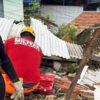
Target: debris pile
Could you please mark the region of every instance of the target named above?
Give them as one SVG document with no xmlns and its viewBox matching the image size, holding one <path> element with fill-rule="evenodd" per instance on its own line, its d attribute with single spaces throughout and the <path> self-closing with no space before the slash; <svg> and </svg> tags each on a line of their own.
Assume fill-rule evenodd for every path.
<svg viewBox="0 0 100 100">
<path fill-rule="evenodd" d="M 72 80 L 75 76 L 75 72 L 74 74 L 70 73 L 67 76 L 66 72 L 57 72 L 53 69 L 49 67 L 49 68 L 46 69 L 42 67 L 42 74 L 51 75 L 55 75 L 55 78 L 53 86 L 52 93 L 48 95 L 49 94 L 43 93 L 39 93 L 37 90 L 35 94 L 35 92 L 30 94 L 29 96 L 27 95 L 26 94 L 25 98 L 27 97 L 29 98 L 24 100 L 63 100 L 64 97 L 70 85 Z M 89 100 L 93 100 L 94 96 L 94 93 L 95 89 L 94 84 L 98 83 L 99 81 L 100 83 L 99 78 L 99 71 L 100 73 L 99 69 L 98 71 L 95 71 L 88 69 L 85 74 L 80 84 L 77 84 L 72 94 L 71 98 L 75 100 L 75 99 L 82 100 L 82 99 Z M 8 97 L 4 100 L 10 100 L 9 97 L 10 96 L 5 96 Z"/>
<path fill-rule="evenodd" d="M 76 85 L 76 86 L 72 94 L 72 97 L 70 98 L 76 99 L 80 99 L 84 97 L 89 98 L 94 98 L 93 91 L 91 90 L 87 87 L 79 85 Z M 59 78 L 61 79 L 56 79 L 55 82 L 55 89 L 59 90 L 60 88 L 60 92 L 66 93 L 69 88 L 69 87 L 71 83 L 71 81 L 67 78 Z"/>
</svg>

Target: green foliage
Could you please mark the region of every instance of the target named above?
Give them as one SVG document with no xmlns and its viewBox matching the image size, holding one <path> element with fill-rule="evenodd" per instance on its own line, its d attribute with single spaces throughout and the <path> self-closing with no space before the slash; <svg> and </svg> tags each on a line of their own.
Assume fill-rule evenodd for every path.
<svg viewBox="0 0 100 100">
<path fill-rule="evenodd" d="M 70 37 L 74 44 L 75 42 L 76 44 L 76 37 L 77 27 L 76 26 L 72 24 L 72 25 L 69 26 L 70 29 L 69 29 L 68 33 Z"/>
<path fill-rule="evenodd" d="M 70 37 L 74 44 L 76 41 L 76 37 L 77 27 L 76 26 L 72 24 L 73 25 L 68 25 L 68 26 L 64 24 L 63 23 L 60 27 L 59 25 L 58 31 L 56 35 L 57 37 L 62 38 L 65 34 L 69 34 Z"/>
<path fill-rule="evenodd" d="M 83 45 L 83 43 L 87 45 L 89 45 L 89 44 L 91 41 L 93 37 L 95 32 L 92 28 L 88 28 L 87 30 L 86 28 L 80 36 L 80 43 L 82 43 Z"/>
<path fill-rule="evenodd" d="M 79 67 L 77 63 L 71 63 L 69 68 L 69 72 L 73 73 L 76 72 Z"/>
<path fill-rule="evenodd" d="M 93 25 L 93 27 L 97 27 L 100 26 L 100 23 L 97 23 Z"/>
<path fill-rule="evenodd" d="M 55 21 L 51 19 L 51 18 L 54 16 L 50 14 L 46 14 L 44 18 L 49 21 L 44 21 L 44 24 L 47 25 L 48 28 L 51 29 L 52 29 L 52 24 L 51 24 L 48 22 L 55 23 Z"/>
<path fill-rule="evenodd" d="M 30 5 L 30 7 L 29 11 L 32 13 L 29 14 L 36 13 L 40 12 L 40 3 L 38 2 L 32 2 L 28 4 Z"/>
<path fill-rule="evenodd" d="M 62 25 L 58 27 L 58 31 L 55 35 L 60 38 L 62 38 L 66 33 L 67 35 L 66 26 L 64 23 Z"/>
<path fill-rule="evenodd" d="M 79 38 L 79 43 L 81 44 L 85 44 L 85 50 L 86 50 L 88 46 L 93 38 L 95 34 L 97 27 L 100 27 L 100 23 L 98 23 L 89 28 L 85 29 L 82 33 Z M 96 46 L 93 50 L 93 51 L 95 54 L 99 52 L 100 52 L 100 38 L 96 44 Z M 84 51 L 84 52 L 85 52 L 86 51 Z"/>
<path fill-rule="evenodd" d="M 50 14 L 46 14 L 45 18 L 49 20 L 54 16 Z"/>
<path fill-rule="evenodd" d="M 29 25 L 30 21 L 30 17 L 34 17 L 40 14 L 40 3 L 38 2 L 32 2 L 30 3 L 29 4 L 29 8 L 24 8 L 24 17 L 25 21 L 24 21 L 26 25 Z"/>
<path fill-rule="evenodd" d="M 96 27 L 99 27 L 100 25 L 100 23 L 98 23 L 96 24 L 91 27 L 84 30 L 80 36 L 80 38 L 81 41 L 80 41 L 82 45 L 83 43 L 87 45 L 90 44 L 90 43 L 94 36 L 96 31 Z M 99 44 L 100 39 L 98 42 Z"/>
</svg>

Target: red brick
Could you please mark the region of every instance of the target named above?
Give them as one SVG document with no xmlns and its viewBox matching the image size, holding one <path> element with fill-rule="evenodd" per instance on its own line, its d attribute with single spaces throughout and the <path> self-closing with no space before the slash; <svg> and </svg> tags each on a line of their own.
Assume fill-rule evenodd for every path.
<svg viewBox="0 0 100 100">
<path fill-rule="evenodd" d="M 60 79 L 56 79 L 54 85 L 56 90 L 57 89 L 61 89 L 62 92 L 65 92 L 69 89 L 71 82 L 68 78 L 62 78 Z M 76 86 L 72 94 L 72 98 L 79 98 L 80 96 L 79 97 L 80 93 L 81 93 L 82 97 L 84 94 L 84 96 L 89 97 L 93 97 L 93 94 L 89 93 L 80 92 L 82 90 L 86 90 L 88 89 L 84 87 L 79 85 L 76 85 Z"/>
</svg>

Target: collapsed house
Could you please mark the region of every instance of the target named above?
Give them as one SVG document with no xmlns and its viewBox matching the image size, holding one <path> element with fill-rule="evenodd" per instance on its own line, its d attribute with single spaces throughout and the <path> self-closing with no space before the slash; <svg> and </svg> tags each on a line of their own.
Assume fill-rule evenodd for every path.
<svg viewBox="0 0 100 100">
<path fill-rule="evenodd" d="M 69 43 L 62 40 L 58 38 L 48 30 L 46 25 L 42 25 L 44 24 L 40 21 L 32 18 L 31 21 L 31 25 L 33 28 L 36 34 L 36 38 L 35 42 L 40 46 L 43 52 L 44 58 L 43 56 L 44 61 L 45 59 L 47 60 L 43 62 L 45 63 L 43 64 L 48 64 L 48 61 L 52 62 L 55 65 L 54 61 L 59 61 L 57 62 L 66 61 L 73 61 L 78 59 L 82 59 L 82 55 L 83 55 L 82 53 L 83 51 L 80 45 Z M 0 21 L 0 27 L 1 25 L 0 32 L 2 37 L 4 41 L 7 39 L 11 38 L 12 37 L 19 37 L 20 35 L 21 30 L 25 27 L 24 25 L 20 24 L 16 24 L 15 25 L 14 20 L 9 20 L 1 18 Z M 57 64 L 57 65 L 61 66 L 58 64 Z"/>
<path fill-rule="evenodd" d="M 81 46 L 79 45 L 66 42 L 58 38 L 54 35 L 48 30 L 47 26 L 46 26 L 40 21 L 32 18 L 31 21 L 31 28 L 32 26 L 36 34 L 36 38 L 35 42 L 40 46 L 43 52 L 43 66 L 52 66 L 57 70 L 55 71 L 59 71 L 60 66 L 64 65 L 63 64 L 61 63 L 66 63 L 79 61 L 82 59 L 83 54 L 83 50 Z M 81 80 L 78 84 L 80 85 L 75 88 L 79 88 L 74 91 L 75 94 L 77 92 L 78 94 L 79 95 L 81 95 L 85 97 L 89 96 L 88 94 L 87 96 L 87 91 L 90 93 L 90 97 L 93 98 L 94 90 L 94 86 L 93 89 L 89 88 L 92 87 L 93 85 L 94 84 L 100 82 L 100 80 L 94 75 L 96 77 L 92 77 L 92 75 L 91 71 L 86 68 L 85 71 L 83 69 L 83 73 L 80 75 L 82 76 Z M 19 37 L 21 30 L 26 26 L 23 24 L 16 24 L 15 25 L 14 20 L 9 20 L 2 18 L 0 18 L 0 32 L 3 39 L 3 41 L 4 41 L 12 37 Z M 63 80 L 59 80 L 57 81 L 59 84 L 59 81 L 61 82 L 60 84 L 64 83 Z M 69 86 L 71 82 L 69 82 L 69 83 L 64 85 L 64 87 Z M 92 80 L 89 82 L 93 81 L 91 86 L 87 80 Z M 82 91 L 82 93 L 80 94 L 78 92 L 79 92 Z M 61 88 L 59 85 L 57 86 Z M 74 97 L 76 96 L 77 98 L 77 95 L 74 96 Z M 65 65 L 66 67 L 67 65 L 65 64 Z M 96 81 L 93 80 L 97 79 L 96 80 Z M 81 84 L 82 86 L 82 87 L 80 86 Z M 83 94 L 86 93 L 86 95 Z M 90 91 L 87 90 L 92 90 Z M 85 79 L 86 77 L 86 81 Z M 66 81 L 68 82 L 68 80 Z M 68 87 L 67 88 L 68 90 Z"/>
</svg>

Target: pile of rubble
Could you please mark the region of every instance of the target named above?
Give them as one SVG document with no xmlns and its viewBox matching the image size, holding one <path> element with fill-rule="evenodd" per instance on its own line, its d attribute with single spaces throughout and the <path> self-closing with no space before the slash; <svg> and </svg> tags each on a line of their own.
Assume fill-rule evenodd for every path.
<svg viewBox="0 0 100 100">
<path fill-rule="evenodd" d="M 65 100 L 63 99 L 70 85 L 72 80 L 75 76 L 75 72 L 74 74 L 68 74 L 67 76 L 66 72 L 57 72 L 51 68 L 43 68 L 42 66 L 41 71 L 42 69 L 42 74 L 53 75 L 55 75 L 55 78 L 54 83 L 52 89 L 52 93 L 49 94 L 49 95 L 45 92 L 42 94 L 36 93 L 38 92 L 34 93 L 31 93 L 26 100 Z M 94 88 L 93 84 L 98 82 L 100 79 L 98 81 L 98 78 L 99 76 L 96 77 L 95 75 L 98 73 L 99 73 L 99 71 L 95 71 L 91 70 L 88 69 L 86 73 L 85 74 L 85 75 L 80 84 L 77 84 L 72 94 L 71 98 L 75 100 L 75 99 L 82 100 L 82 99 L 85 100 L 94 100 L 94 92 L 95 88 Z M 7 99 L 9 98 L 6 96 L 7 98 L 4 100 L 9 100 L 11 99 Z M 26 95 L 25 99 L 27 97 Z M 95 81 L 94 79 L 95 78 Z"/>
</svg>

